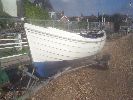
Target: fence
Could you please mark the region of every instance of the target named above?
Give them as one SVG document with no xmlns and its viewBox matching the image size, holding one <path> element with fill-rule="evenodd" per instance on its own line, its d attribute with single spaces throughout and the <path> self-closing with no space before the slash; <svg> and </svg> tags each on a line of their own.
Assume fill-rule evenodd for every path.
<svg viewBox="0 0 133 100">
<path fill-rule="evenodd" d="M 0 58 L 10 56 L 17 55 L 21 54 L 28 53 L 29 49 L 28 50 L 28 46 L 24 29 L 24 21 L 21 20 L 16 18 L 0 18 Z M 115 33 L 114 35 L 113 28 L 113 23 L 105 22 L 107 23 L 93 22 L 85 22 L 71 21 L 65 22 L 57 20 L 40 20 L 30 19 L 26 19 L 25 22 L 26 22 L 37 25 L 45 27 L 53 27 L 65 30 L 77 32 L 85 31 L 86 33 L 89 30 L 98 30 L 104 28 L 107 32 L 107 37 L 108 39 L 112 39 L 116 38 L 121 37 L 124 35 L 127 35 L 128 33 L 124 31 L 120 33 Z"/>
<path fill-rule="evenodd" d="M 88 22 L 82 21 L 84 22 L 72 21 L 67 21 L 53 20 L 40 20 L 30 19 L 25 20 L 29 23 L 45 27 L 53 27 L 65 30 L 72 31 L 81 32 L 83 30 L 99 30 L 105 28 L 107 30 L 113 30 L 113 23 L 109 22 L 103 22 L 105 23 L 99 22 Z"/>
<path fill-rule="evenodd" d="M 5 68 L 6 67 L 11 65 L 20 63 L 25 61 L 24 59 L 26 58 L 27 61 L 29 61 L 28 53 L 29 49 L 28 50 L 28 45 L 26 37 L 23 26 L 23 22 L 17 19 L 0 19 L 0 29 L 1 27 L 0 34 L 0 66 Z"/>
<path fill-rule="evenodd" d="M 12 35 L 6 35 L 6 38 L 1 38 L 0 41 L 0 66 L 5 68 L 6 67 L 17 64 L 24 62 L 25 62 L 29 61 L 28 52 L 28 45 L 26 39 L 27 38 L 22 38 L 21 40 L 21 34 L 16 34 L 16 33 Z"/>
</svg>

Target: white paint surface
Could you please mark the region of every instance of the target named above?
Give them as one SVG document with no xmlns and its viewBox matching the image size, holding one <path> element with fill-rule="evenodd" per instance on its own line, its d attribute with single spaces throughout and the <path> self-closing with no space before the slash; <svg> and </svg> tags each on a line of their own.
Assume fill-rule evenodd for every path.
<svg viewBox="0 0 133 100">
<path fill-rule="evenodd" d="M 39 27 L 34 25 L 28 24 L 26 23 L 24 27 L 25 27 L 26 33 L 28 40 L 32 57 L 33 61 L 33 62 L 37 62 L 54 61 L 71 60 L 76 59 L 93 55 L 99 52 L 103 47 L 105 43 L 106 38 L 106 34 L 104 32 L 104 36 L 100 38 L 96 38 L 94 39 L 90 38 L 86 38 L 81 36 L 76 33 L 72 33 L 61 30 L 54 28 L 51 27 L 47 28 Z M 101 32 L 100 30 L 99 32 Z"/>
<path fill-rule="evenodd" d="M 17 0 L 1 0 L 3 7 L 4 12 L 5 12 L 10 15 L 14 17 L 17 17 Z"/>
</svg>

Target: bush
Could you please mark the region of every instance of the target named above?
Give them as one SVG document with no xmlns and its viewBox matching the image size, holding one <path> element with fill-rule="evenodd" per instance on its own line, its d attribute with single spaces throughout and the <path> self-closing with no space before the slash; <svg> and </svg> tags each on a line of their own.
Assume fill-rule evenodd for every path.
<svg viewBox="0 0 133 100">
<path fill-rule="evenodd" d="M 33 19 L 39 19 L 48 20 L 49 19 L 49 15 L 47 11 L 38 6 L 37 6 L 34 4 L 33 4 L 27 0 L 24 0 L 24 15 L 26 18 Z"/>
</svg>

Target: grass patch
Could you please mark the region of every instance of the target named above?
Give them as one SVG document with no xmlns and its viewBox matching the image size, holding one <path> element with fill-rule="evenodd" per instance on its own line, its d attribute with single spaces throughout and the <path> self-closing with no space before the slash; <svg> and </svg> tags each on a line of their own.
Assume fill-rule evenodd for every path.
<svg viewBox="0 0 133 100">
<path fill-rule="evenodd" d="M 13 49 L 8 49 L 0 50 L 0 58 L 14 55 L 28 53 L 29 51 L 29 49 L 28 48 L 24 48 L 21 50 L 17 50 L 17 48 L 11 48 Z"/>
</svg>

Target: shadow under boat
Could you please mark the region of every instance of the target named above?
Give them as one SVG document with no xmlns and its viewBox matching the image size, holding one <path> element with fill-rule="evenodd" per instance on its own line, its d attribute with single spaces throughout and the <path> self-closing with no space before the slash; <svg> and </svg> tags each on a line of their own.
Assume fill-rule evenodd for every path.
<svg viewBox="0 0 133 100">
<path fill-rule="evenodd" d="M 59 72 L 63 72 L 65 69 L 70 68 L 72 69 L 83 66 L 88 66 L 90 68 L 101 70 L 107 70 L 109 68 L 108 64 L 109 66 L 109 62 L 111 55 L 107 54 L 103 55 L 101 57 L 95 58 L 95 56 L 92 56 L 79 59 L 72 60 L 56 61 L 39 62 L 35 62 L 33 63 L 35 70 L 35 74 L 37 77 L 44 78 L 52 77 L 53 76 Z"/>
<path fill-rule="evenodd" d="M 41 78 L 45 77 L 46 78 L 50 77 L 56 74 L 57 74 L 57 73 L 62 71 L 70 65 L 69 62 L 65 61 L 55 61 L 57 62 L 53 61 L 55 62 L 50 61 L 48 62 L 34 62 L 33 64 L 35 68 L 35 72 L 36 76 Z"/>
</svg>

